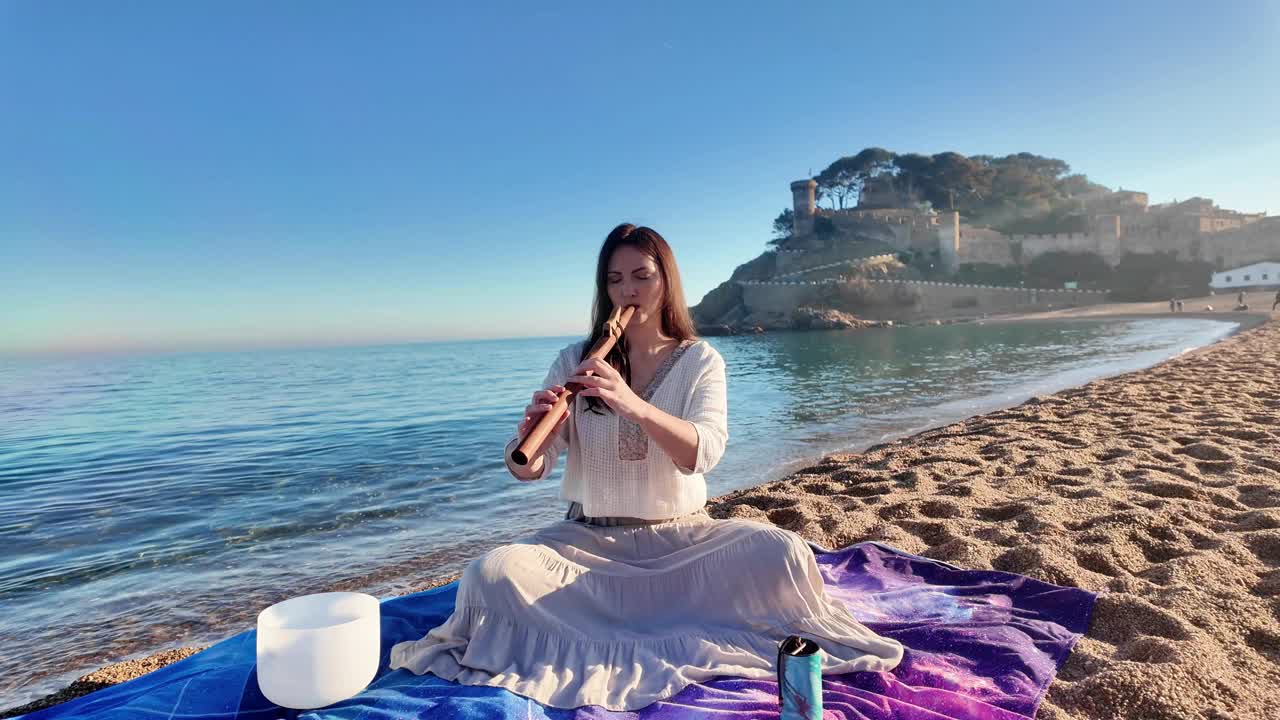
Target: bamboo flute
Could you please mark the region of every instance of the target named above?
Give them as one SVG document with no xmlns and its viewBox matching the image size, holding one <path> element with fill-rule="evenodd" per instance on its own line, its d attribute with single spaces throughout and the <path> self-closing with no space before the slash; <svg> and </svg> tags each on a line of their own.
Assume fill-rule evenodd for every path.
<svg viewBox="0 0 1280 720">
<path fill-rule="evenodd" d="M 537 457 L 542 453 L 551 433 L 571 401 L 576 389 L 567 386 L 550 409 L 545 413 L 534 427 L 522 438 L 511 455 L 512 461 L 521 466 L 527 465 L 531 459 Z M 604 358 L 612 349 L 624 331 L 634 314 L 635 306 L 628 306 L 624 309 L 615 307 L 605 325 L 606 334 L 599 339 L 586 358 Z"/>
</svg>

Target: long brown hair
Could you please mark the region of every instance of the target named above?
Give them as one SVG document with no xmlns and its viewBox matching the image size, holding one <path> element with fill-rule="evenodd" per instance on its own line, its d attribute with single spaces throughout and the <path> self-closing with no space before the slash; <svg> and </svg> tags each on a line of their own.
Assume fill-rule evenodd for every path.
<svg viewBox="0 0 1280 720">
<path fill-rule="evenodd" d="M 596 289 L 592 315 L 592 332 L 582 351 L 579 361 L 584 360 L 594 345 L 605 333 L 603 324 L 610 316 L 614 307 L 608 292 L 608 265 L 613 254 L 619 247 L 632 246 L 654 261 L 663 280 L 664 294 L 661 316 L 661 329 L 664 334 L 680 341 L 698 339 L 696 329 L 686 304 L 679 272 L 672 250 L 663 237 L 652 228 L 624 223 L 614 228 L 605 239 L 598 256 L 596 278 Z M 627 338 L 625 332 L 604 360 L 617 370 L 629 385 L 631 380 Z M 599 397 L 586 397 L 585 401 L 590 410 L 599 414 L 608 406 Z"/>
</svg>

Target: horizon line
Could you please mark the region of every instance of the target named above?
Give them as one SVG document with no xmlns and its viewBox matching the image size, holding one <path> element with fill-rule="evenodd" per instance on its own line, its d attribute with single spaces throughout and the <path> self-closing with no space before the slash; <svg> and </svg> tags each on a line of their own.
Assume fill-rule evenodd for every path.
<svg viewBox="0 0 1280 720">
<path fill-rule="evenodd" d="M 577 333 L 557 333 L 541 335 L 475 337 L 455 336 L 421 339 L 387 339 L 344 341 L 309 341 L 255 344 L 239 344 L 233 343 L 214 345 L 170 346 L 162 345 L 142 345 L 127 347 L 88 347 L 72 348 L 0 350 L 0 360 L 21 359 L 49 359 L 79 357 L 112 357 L 272 351 L 350 349 L 450 343 L 476 343 L 504 341 L 577 337 Z"/>
</svg>

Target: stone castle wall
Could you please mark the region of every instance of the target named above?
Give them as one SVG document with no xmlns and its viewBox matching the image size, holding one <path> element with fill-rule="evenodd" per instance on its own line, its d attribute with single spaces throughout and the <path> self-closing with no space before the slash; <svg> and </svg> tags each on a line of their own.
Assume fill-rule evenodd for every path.
<svg viewBox="0 0 1280 720">
<path fill-rule="evenodd" d="M 1198 247 L 1200 258 L 1222 269 L 1229 269 L 1263 261 L 1280 261 L 1280 216 L 1255 222 L 1236 229 L 1202 237 Z"/>
<path fill-rule="evenodd" d="M 868 234 L 900 251 L 907 252 L 911 251 L 930 252 L 938 247 L 938 232 L 940 228 L 940 216 L 923 214 L 915 210 L 843 210 L 839 211 L 819 210 L 819 215 L 830 219 L 839 232 L 849 234 Z"/>
<path fill-rule="evenodd" d="M 1174 252 L 1180 260 L 1203 260 L 1223 269 L 1280 258 L 1280 218 L 1222 210 L 1205 198 L 1194 198 L 1186 202 L 1148 207 L 1146 194 L 1126 191 L 1110 194 L 1093 203 L 1089 232 L 1024 235 L 1005 235 L 992 229 L 961 225 L 955 212 L 930 213 L 910 208 L 832 210 L 815 207 L 813 180 L 792 182 L 795 237 L 798 245 L 818 254 L 824 251 L 822 240 L 811 235 L 815 217 L 827 217 L 840 232 L 874 238 L 902 252 L 938 253 L 944 266 L 953 270 L 963 263 L 1026 264 L 1051 251 L 1096 253 L 1114 266 L 1128 253 Z M 796 257 L 786 260 L 789 271 L 807 264 L 820 264 L 817 258 Z"/>
<path fill-rule="evenodd" d="M 1009 236 L 989 228 L 962 226 L 959 231 L 958 264 L 973 263 L 983 263 L 1001 265 L 1011 265 L 1017 262 Z"/>
<path fill-rule="evenodd" d="M 1118 242 L 1114 237 L 1108 237 L 1095 233 L 1056 233 L 1037 235 L 1008 235 L 1010 243 L 1021 246 L 1019 261 L 1024 264 L 1029 263 L 1038 256 L 1051 252 L 1097 253 L 1112 264 L 1119 261 Z"/>
<path fill-rule="evenodd" d="M 1098 291 L 1032 289 L 915 281 L 870 280 L 850 283 L 813 281 L 742 282 L 744 308 L 751 314 L 788 314 L 796 308 L 805 305 L 831 306 L 833 297 L 857 298 L 861 305 L 857 313 L 862 319 L 904 321 L 974 317 L 986 315 L 1044 311 L 1103 303 L 1107 293 Z"/>
<path fill-rule="evenodd" d="M 1021 243 L 1020 262 L 1025 264 L 1048 252 L 1059 251 L 1096 253 L 1114 266 L 1128 253 L 1153 253 L 1172 252 L 1182 261 L 1202 260 L 1220 268 L 1231 268 L 1262 261 L 1280 259 L 1280 218 L 1244 225 L 1239 229 L 1204 234 L 1187 231 L 1172 231 L 1149 228 L 1125 234 L 1120 237 L 1083 233 L 1030 236 L 1009 236 L 1012 242 Z"/>
</svg>

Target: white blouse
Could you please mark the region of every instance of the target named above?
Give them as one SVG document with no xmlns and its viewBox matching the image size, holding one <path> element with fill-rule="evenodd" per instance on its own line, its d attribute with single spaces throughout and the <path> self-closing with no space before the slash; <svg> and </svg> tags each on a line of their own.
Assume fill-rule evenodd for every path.
<svg viewBox="0 0 1280 720">
<path fill-rule="evenodd" d="M 672 518 L 699 510 L 705 505 L 707 490 L 704 476 L 721 460 L 728 437 L 725 365 L 719 353 L 704 340 L 698 340 L 674 350 L 665 373 L 660 368 L 650 386 L 636 392 L 659 409 L 692 423 L 698 435 L 697 459 L 693 468 L 682 468 L 656 443 L 635 435 L 635 428 L 604 405 L 602 416 L 587 409 L 586 401 L 575 394 L 569 418 L 546 445 L 541 480 L 551 473 L 560 454 L 568 450 L 568 460 L 561 486 L 561 500 L 581 502 L 584 514 L 591 517 L 630 517 L 654 520 Z M 579 364 L 586 339 L 563 348 L 547 375 L 542 387 L 563 383 Z"/>
</svg>

